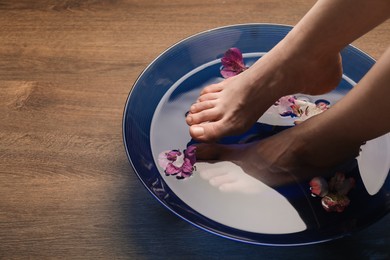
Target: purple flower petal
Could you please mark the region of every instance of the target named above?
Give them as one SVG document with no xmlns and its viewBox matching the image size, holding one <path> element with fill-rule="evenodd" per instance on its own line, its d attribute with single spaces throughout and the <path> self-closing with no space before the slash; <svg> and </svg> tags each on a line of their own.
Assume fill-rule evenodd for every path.
<svg viewBox="0 0 390 260">
<path fill-rule="evenodd" d="M 158 163 L 161 168 L 165 169 L 170 162 L 175 162 L 177 159 L 181 154 L 182 153 L 178 150 L 168 150 L 170 151 L 165 151 L 159 154 L 158 159 Z"/>
<path fill-rule="evenodd" d="M 310 188 L 313 194 L 317 195 L 322 197 L 321 204 L 327 212 L 337 212 L 339 213 L 344 211 L 346 207 L 350 204 L 350 199 L 346 195 L 355 184 L 354 177 L 346 178 L 344 173 L 338 172 L 327 182 L 323 177 L 316 177 L 311 180 L 310 184 Z"/>
<path fill-rule="evenodd" d="M 186 158 L 188 158 L 191 165 L 193 166 L 196 162 L 196 146 L 192 145 L 188 147 L 184 152 L 185 159 Z"/>
<path fill-rule="evenodd" d="M 158 163 L 161 168 L 165 169 L 170 162 L 167 158 L 167 151 L 163 151 L 165 152 L 160 153 L 158 157 Z"/>
<path fill-rule="evenodd" d="M 192 175 L 194 169 L 193 165 L 187 157 L 186 159 L 185 157 L 184 162 L 181 168 L 181 175 L 184 177 L 188 177 Z"/>
<path fill-rule="evenodd" d="M 168 164 L 165 169 L 165 173 L 168 175 L 175 175 L 179 173 L 180 171 L 181 173 L 181 167 L 176 167 L 178 166 L 173 165 L 173 163 L 168 163 Z"/>
<path fill-rule="evenodd" d="M 230 48 L 225 52 L 224 56 L 221 60 L 223 67 L 222 71 L 221 69 L 221 74 L 224 78 L 228 78 L 239 74 L 247 69 L 247 68 L 244 63 L 243 58 L 241 51 L 237 48 Z"/>
<path fill-rule="evenodd" d="M 163 152 L 159 154 L 158 163 L 163 168 L 166 175 L 176 175 L 176 178 L 183 179 L 191 176 L 195 168 L 194 165 L 196 162 L 196 146 L 191 145 L 182 153 L 178 150 L 172 150 Z"/>
<path fill-rule="evenodd" d="M 222 69 L 221 71 L 221 75 L 226 79 L 237 75 L 240 74 L 235 71 L 230 71 L 226 69 Z"/>
<path fill-rule="evenodd" d="M 221 59 L 222 65 L 226 67 L 227 68 L 232 68 L 236 66 L 241 67 L 239 68 L 244 68 L 245 66 L 243 61 L 243 57 L 241 51 L 237 48 L 229 48 L 225 53 L 223 58 Z"/>
<path fill-rule="evenodd" d="M 172 161 L 176 161 L 177 157 L 181 155 L 181 152 L 178 150 L 172 150 L 166 153 L 167 160 Z"/>
</svg>

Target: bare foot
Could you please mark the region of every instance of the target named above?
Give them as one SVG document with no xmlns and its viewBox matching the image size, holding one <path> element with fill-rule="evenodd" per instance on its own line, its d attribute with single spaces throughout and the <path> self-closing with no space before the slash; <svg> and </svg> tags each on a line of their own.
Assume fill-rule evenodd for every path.
<svg viewBox="0 0 390 260">
<path fill-rule="evenodd" d="M 249 129 L 270 106 L 279 98 L 288 94 L 303 93 L 315 95 L 328 92 L 337 86 L 342 76 L 341 58 L 339 54 L 331 55 L 305 55 L 305 51 L 290 50 L 282 42 L 258 61 L 247 70 L 240 74 L 216 84 L 210 85 L 203 89 L 196 103 L 191 106 L 190 111 L 186 119 L 187 124 L 190 125 L 190 134 L 194 139 L 205 142 L 214 141 L 224 136 L 241 133 Z"/>
</svg>

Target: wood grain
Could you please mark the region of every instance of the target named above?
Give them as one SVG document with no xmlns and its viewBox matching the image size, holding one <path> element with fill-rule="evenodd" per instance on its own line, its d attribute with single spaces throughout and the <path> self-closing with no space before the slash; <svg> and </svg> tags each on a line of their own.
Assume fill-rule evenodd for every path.
<svg viewBox="0 0 390 260">
<path fill-rule="evenodd" d="M 188 1 L 170 0 L 159 1 L 145 0 L 49 0 L 0 0 L 0 259 L 42 258 L 104 258 L 152 259 L 157 258 L 181 259 L 185 258 L 219 258 L 223 256 L 247 259 L 265 257 L 269 259 L 294 258 L 298 254 L 304 258 L 325 259 L 336 256 L 383 259 L 390 257 L 390 218 L 386 217 L 373 226 L 352 237 L 321 245 L 293 248 L 276 248 L 247 245 L 220 238 L 193 227 L 164 209 L 150 196 L 137 179 L 127 160 L 122 142 L 122 114 L 127 96 L 138 75 L 160 53 L 176 42 L 195 33 L 216 27 L 232 24 L 262 22 L 295 25 L 316 1 L 292 0 L 225 1 L 207 0 Z M 354 44 L 376 58 L 387 48 L 390 41 L 390 23 L 386 22 L 358 40 Z"/>
</svg>

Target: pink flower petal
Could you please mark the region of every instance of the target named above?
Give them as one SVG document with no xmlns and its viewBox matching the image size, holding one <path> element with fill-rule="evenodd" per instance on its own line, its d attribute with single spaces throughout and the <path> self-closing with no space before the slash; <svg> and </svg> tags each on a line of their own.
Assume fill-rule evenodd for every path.
<svg viewBox="0 0 390 260">
<path fill-rule="evenodd" d="M 243 58 L 241 51 L 237 48 L 230 48 L 225 52 L 224 56 L 221 60 L 222 66 L 223 64 L 223 70 L 222 68 L 221 73 L 224 78 L 228 78 L 239 74 L 247 69 L 247 68 L 244 63 Z"/>
<path fill-rule="evenodd" d="M 184 152 L 185 158 L 188 158 L 191 165 L 193 166 L 196 162 L 196 146 L 192 145 L 188 147 Z"/>
<path fill-rule="evenodd" d="M 312 194 L 316 195 L 317 196 L 323 197 L 328 194 L 328 184 L 326 180 L 324 178 L 320 177 L 314 177 L 309 183 Z"/>
<path fill-rule="evenodd" d="M 160 153 L 158 157 L 158 163 L 161 168 L 165 169 L 170 162 L 167 158 L 167 151 L 163 151 L 165 152 Z"/>
<path fill-rule="evenodd" d="M 166 153 L 166 155 L 168 160 L 171 161 L 176 161 L 177 157 L 181 155 L 181 152 L 178 150 L 172 150 Z"/>
<path fill-rule="evenodd" d="M 194 168 L 194 164 L 196 163 L 196 145 L 191 145 L 182 153 L 178 150 L 165 151 L 159 154 L 158 161 L 159 166 L 163 168 L 166 175 L 176 175 L 177 178 L 180 179 L 186 178 L 191 176 L 193 172 Z"/>
<path fill-rule="evenodd" d="M 191 159 L 186 158 L 185 157 L 184 162 L 181 168 L 181 176 L 185 178 L 188 177 L 190 177 L 192 174 L 194 169 L 193 165 L 190 160 Z"/>
<path fill-rule="evenodd" d="M 165 169 L 170 162 L 175 162 L 177 159 L 181 154 L 182 153 L 178 150 L 167 150 L 169 151 L 165 151 L 159 154 L 158 159 L 158 163 L 161 168 Z"/>
<path fill-rule="evenodd" d="M 245 67 L 243 60 L 243 57 L 241 51 L 237 48 L 230 48 L 225 52 L 224 56 L 221 61 L 223 66 L 229 68 L 233 67 L 238 66 L 242 68 Z"/>
<path fill-rule="evenodd" d="M 168 163 L 167 167 L 165 169 L 165 173 L 168 175 L 175 175 L 181 172 L 181 167 L 176 167 L 178 166 L 173 165 L 173 163 Z"/>
<path fill-rule="evenodd" d="M 226 79 L 237 75 L 240 74 L 235 71 L 231 71 L 226 69 L 222 69 L 221 71 L 221 75 Z"/>
</svg>

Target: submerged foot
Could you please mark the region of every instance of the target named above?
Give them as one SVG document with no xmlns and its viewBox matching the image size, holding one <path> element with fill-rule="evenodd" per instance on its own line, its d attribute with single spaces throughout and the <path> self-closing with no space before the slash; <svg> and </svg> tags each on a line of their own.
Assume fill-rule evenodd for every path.
<svg viewBox="0 0 390 260">
<path fill-rule="evenodd" d="M 245 144 L 233 145 L 209 144 L 204 144 L 198 145 L 197 154 L 197 159 L 203 161 L 212 162 L 212 167 L 201 171 L 201 177 L 209 181 L 212 186 L 218 187 L 221 191 L 244 190 L 250 193 L 257 193 L 260 189 L 253 189 L 253 185 L 257 183 L 253 178 L 257 179 L 264 185 L 274 188 L 284 185 L 294 183 L 296 180 L 292 173 L 294 164 L 290 169 L 286 163 L 279 163 L 277 158 L 281 156 L 277 154 L 280 151 L 272 151 L 262 146 L 264 141 Z M 245 178 L 237 178 L 237 173 L 249 176 Z"/>
<path fill-rule="evenodd" d="M 359 149 L 359 144 L 346 146 L 343 148 L 336 148 L 338 143 L 332 144 L 332 141 L 325 138 L 321 138 L 313 140 L 307 139 L 304 133 L 309 127 L 311 122 L 307 121 L 297 126 L 284 131 L 262 140 L 246 144 L 232 145 L 210 144 L 199 144 L 197 150 L 197 160 L 220 162 L 228 162 L 233 164 L 246 174 L 260 181 L 270 187 L 276 187 L 295 183 L 308 180 L 316 176 L 333 175 L 336 168 L 342 164 L 349 161 L 357 156 Z M 203 177 L 213 180 L 210 183 L 223 189 L 234 189 L 245 184 L 237 182 L 235 176 L 225 169 L 219 170 L 217 168 L 210 171 L 213 173 L 208 173 Z M 221 183 L 228 185 L 221 187 Z"/>
<path fill-rule="evenodd" d="M 216 84 L 208 86 L 202 90 L 198 99 L 191 107 L 186 119 L 187 124 L 190 125 L 190 134 L 194 139 L 205 142 L 214 141 L 224 136 L 241 133 L 250 128 L 269 107 L 280 97 L 288 94 L 303 93 L 315 95 L 329 92 L 337 86 L 342 76 L 341 58 L 339 54 L 321 57 L 317 56 L 315 58 L 302 55 L 295 57 L 289 57 L 283 45 L 278 45 L 247 70 L 240 74 Z"/>
</svg>

